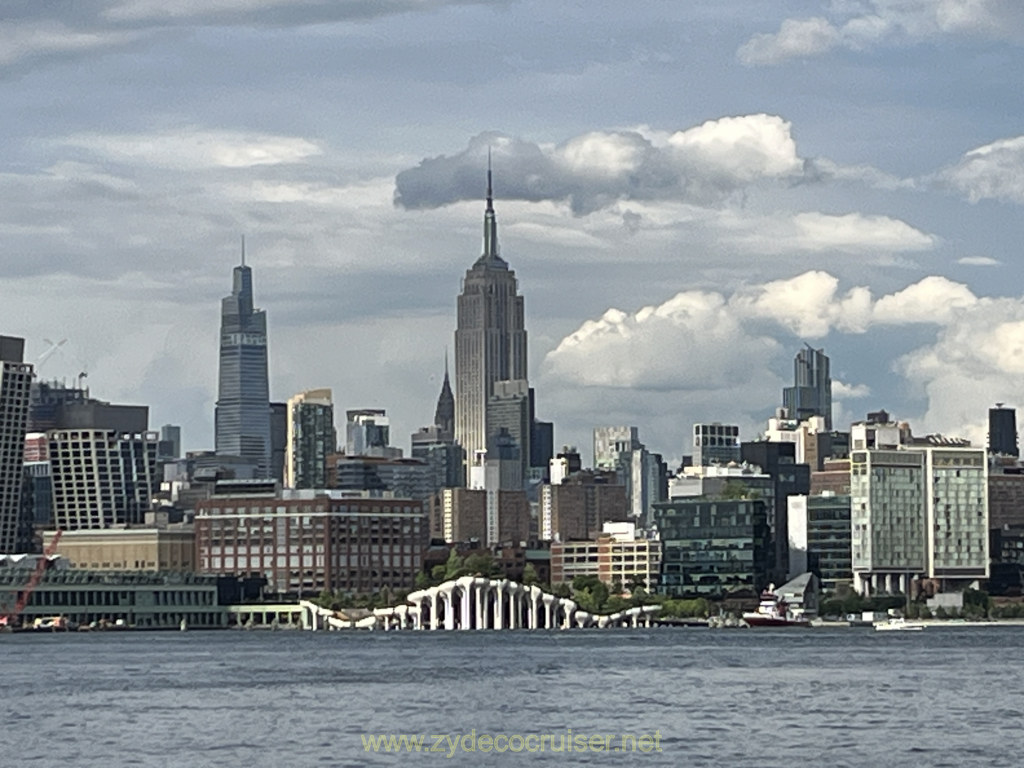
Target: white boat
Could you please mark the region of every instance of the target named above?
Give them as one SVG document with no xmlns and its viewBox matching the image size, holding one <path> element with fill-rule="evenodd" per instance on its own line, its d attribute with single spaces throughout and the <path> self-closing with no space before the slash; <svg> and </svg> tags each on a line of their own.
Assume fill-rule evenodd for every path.
<svg viewBox="0 0 1024 768">
<path fill-rule="evenodd" d="M 751 627 L 770 627 L 811 626 L 809 618 L 793 612 L 785 600 L 773 591 L 774 584 L 762 593 L 757 611 L 744 613 L 742 617 L 744 622 Z"/>
<path fill-rule="evenodd" d="M 874 624 L 875 631 L 921 631 L 925 629 L 924 624 L 907 622 L 905 619 L 901 618 L 890 618 L 884 622 L 879 622 Z"/>
</svg>

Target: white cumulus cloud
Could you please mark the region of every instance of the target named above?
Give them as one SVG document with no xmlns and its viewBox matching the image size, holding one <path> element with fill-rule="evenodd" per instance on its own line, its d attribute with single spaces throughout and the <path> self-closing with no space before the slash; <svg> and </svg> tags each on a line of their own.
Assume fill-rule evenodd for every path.
<svg viewBox="0 0 1024 768">
<path fill-rule="evenodd" d="M 912 44 L 953 35 L 961 35 L 1018 42 L 1024 39 L 1024 7 L 1016 0 L 867 0 L 862 3 L 834 3 L 826 16 L 783 20 L 776 32 L 756 34 L 736 51 L 740 63 L 750 66 L 776 65 L 791 59 L 818 56 L 838 48 L 861 51 L 880 45 Z"/>
<path fill-rule="evenodd" d="M 986 199 L 996 199 L 1016 203 L 1024 203 L 1024 135 L 997 141 L 969 151 L 953 166 L 940 173 L 937 178 L 958 191 L 974 202 Z"/>
</svg>

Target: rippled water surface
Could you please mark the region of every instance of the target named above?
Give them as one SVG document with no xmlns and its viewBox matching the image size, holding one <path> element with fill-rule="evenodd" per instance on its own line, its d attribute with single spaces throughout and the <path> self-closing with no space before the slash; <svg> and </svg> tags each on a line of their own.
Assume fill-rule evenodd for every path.
<svg viewBox="0 0 1024 768">
<path fill-rule="evenodd" d="M 675 629 L 533 633 L 374 633 L 226 632 L 0 635 L 0 727 L 5 744 L 1 766 L 237 766 L 303 768 L 307 766 L 482 765 L 807 766 L 1024 766 L 1024 627 L 986 627 L 883 634 L 861 629 L 779 631 Z M 614 734 L 613 750 L 622 734 L 658 736 L 658 752 L 553 751 L 571 727 L 575 743 L 580 735 Z M 431 737 L 474 735 L 508 735 L 523 752 L 463 751 Z M 425 734 L 424 752 L 393 754 L 365 749 L 364 737 L 388 734 Z M 557 737 L 539 753 L 539 737 L 546 733 Z"/>
</svg>

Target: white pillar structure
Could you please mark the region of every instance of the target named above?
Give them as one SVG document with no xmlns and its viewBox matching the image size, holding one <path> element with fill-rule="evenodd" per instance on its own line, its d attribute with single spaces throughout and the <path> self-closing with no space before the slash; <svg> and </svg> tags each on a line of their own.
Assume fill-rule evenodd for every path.
<svg viewBox="0 0 1024 768">
<path fill-rule="evenodd" d="M 440 629 L 439 614 L 440 593 L 436 587 L 429 590 L 429 595 L 431 602 L 431 629 L 436 630 Z"/>
<path fill-rule="evenodd" d="M 467 585 L 461 585 L 461 599 L 459 629 L 464 630 L 472 629 L 472 620 L 470 611 L 471 591 L 471 587 Z"/>
<path fill-rule="evenodd" d="M 441 586 L 441 595 L 443 599 L 444 611 L 444 628 L 449 631 L 455 629 L 454 593 L 454 585 L 449 583 Z"/>
<path fill-rule="evenodd" d="M 475 608 L 475 622 L 477 630 L 481 630 L 486 629 L 487 625 L 486 619 L 487 607 L 487 587 L 479 582 L 483 581 L 478 579 L 474 581 L 473 591 L 476 603 Z"/>
<path fill-rule="evenodd" d="M 529 625 L 529 629 L 535 630 L 539 628 L 540 601 L 543 593 L 537 586 L 531 587 L 528 612 Z"/>
<path fill-rule="evenodd" d="M 503 589 L 500 582 L 494 582 L 494 592 L 495 600 L 493 608 L 493 618 L 492 627 L 496 630 L 504 629 L 503 614 Z"/>
<path fill-rule="evenodd" d="M 542 603 L 544 608 L 543 629 L 550 629 L 554 627 L 553 616 L 553 604 L 556 599 L 553 595 L 547 594 L 545 593 L 542 597 Z"/>
</svg>

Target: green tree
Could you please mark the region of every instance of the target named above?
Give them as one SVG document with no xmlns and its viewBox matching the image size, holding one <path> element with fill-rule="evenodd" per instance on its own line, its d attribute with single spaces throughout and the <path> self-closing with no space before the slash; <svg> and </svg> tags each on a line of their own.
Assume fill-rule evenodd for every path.
<svg viewBox="0 0 1024 768">
<path fill-rule="evenodd" d="M 467 556 L 462 564 L 462 567 L 458 569 L 457 575 L 451 578 L 457 578 L 463 576 L 470 576 L 491 577 L 500 575 L 500 568 L 489 551 L 482 551 L 480 552 L 475 552 Z"/>
<path fill-rule="evenodd" d="M 522 583 L 527 586 L 539 585 L 539 578 L 536 569 L 532 563 L 527 563 L 524 567 L 522 578 Z"/>
<path fill-rule="evenodd" d="M 725 499 L 731 499 L 740 500 L 749 498 L 749 487 L 742 480 L 730 479 L 725 484 L 720 494 L 720 498 Z"/>
<path fill-rule="evenodd" d="M 591 613 L 602 613 L 609 597 L 609 588 L 596 576 L 578 576 L 573 580 L 572 587 L 573 598 L 582 609 Z"/>
</svg>

